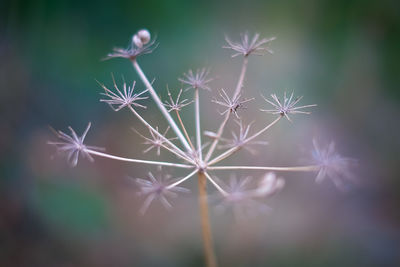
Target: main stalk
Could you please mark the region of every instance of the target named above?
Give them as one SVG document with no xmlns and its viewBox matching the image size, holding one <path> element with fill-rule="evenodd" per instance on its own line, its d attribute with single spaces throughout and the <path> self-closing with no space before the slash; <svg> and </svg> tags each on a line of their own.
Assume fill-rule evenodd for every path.
<svg viewBox="0 0 400 267">
<path fill-rule="evenodd" d="M 203 244 L 205 256 L 206 266 L 209 267 L 215 267 L 217 266 L 215 254 L 213 245 L 211 228 L 210 223 L 208 207 L 206 184 L 207 182 L 205 174 L 202 172 L 198 172 L 199 195 L 199 200 L 200 212 L 202 232 Z"/>
</svg>

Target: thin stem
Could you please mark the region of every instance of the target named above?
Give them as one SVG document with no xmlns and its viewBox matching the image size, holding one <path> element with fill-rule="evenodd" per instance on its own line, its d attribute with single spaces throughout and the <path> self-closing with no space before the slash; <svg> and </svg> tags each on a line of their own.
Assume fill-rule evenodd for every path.
<svg viewBox="0 0 400 267">
<path fill-rule="evenodd" d="M 217 163 L 222 160 L 230 156 L 241 148 L 241 146 L 236 146 L 224 152 L 209 162 L 208 165 L 210 166 Z M 283 116 L 279 116 L 279 117 L 265 127 L 261 130 L 243 141 L 242 146 L 246 144 L 248 142 L 252 140 L 257 137 L 263 133 L 279 121 L 282 117 Z"/>
<path fill-rule="evenodd" d="M 195 150 L 195 149 L 188 134 L 186 129 L 181 118 L 178 110 L 175 110 L 179 121 L 185 135 L 193 151 Z"/>
<path fill-rule="evenodd" d="M 230 112 L 227 112 L 223 121 L 219 128 L 216 136 L 207 153 L 205 160 L 207 162 L 211 157 L 221 137 L 225 126 L 228 121 L 231 114 Z"/>
<path fill-rule="evenodd" d="M 168 185 L 166 189 L 170 189 L 176 186 L 190 178 L 196 173 L 199 171 L 197 169 L 195 170 L 183 178 L 177 181 L 172 184 L 170 184 L 169 187 Z"/>
<path fill-rule="evenodd" d="M 171 149 L 167 148 L 169 147 L 163 146 L 163 147 L 170 151 L 170 152 L 183 159 L 189 162 L 194 163 L 190 158 L 186 156 L 184 152 L 180 149 L 164 136 L 160 133 L 153 127 L 130 105 L 128 106 L 132 113 L 147 127 L 158 136 L 163 139 L 164 143 L 165 142 L 173 148 Z"/>
<path fill-rule="evenodd" d="M 160 99 L 149 81 L 137 62 L 136 59 L 133 59 L 132 62 L 134 68 L 145 85 L 149 91 L 152 97 L 159 109 L 166 119 L 171 127 L 174 131 L 181 142 L 185 147 L 187 151 L 191 151 L 191 149 L 188 143 L 177 125 L 162 103 Z"/>
<path fill-rule="evenodd" d="M 199 195 L 199 199 L 200 213 L 202 230 L 203 244 L 205 256 L 206 266 L 209 267 L 217 267 L 216 259 L 213 246 L 211 229 L 209 217 L 208 206 L 206 186 L 206 175 L 202 172 L 198 172 Z"/>
<path fill-rule="evenodd" d="M 265 127 L 256 133 L 249 137 L 243 142 L 246 143 L 254 139 L 263 133 L 270 128 L 280 120 L 283 116 L 280 115 L 279 117 L 275 119 L 275 120 Z"/>
<path fill-rule="evenodd" d="M 227 196 L 229 194 L 224 190 L 223 190 L 207 172 L 204 172 L 204 173 L 209 181 L 213 184 L 216 188 L 223 196 Z"/>
<path fill-rule="evenodd" d="M 231 114 L 231 112 L 227 112 L 224 119 L 217 132 L 217 134 L 207 153 L 205 160 L 206 161 L 208 161 L 211 157 L 221 137 L 224 130 L 225 126 L 228 121 Z M 242 87 L 243 87 L 244 78 L 247 70 L 248 61 L 248 57 L 246 55 L 243 60 L 241 71 L 235 91 L 232 99 L 236 98 L 240 92 Z"/>
<path fill-rule="evenodd" d="M 241 71 L 237 85 L 235 90 L 234 95 L 232 99 L 235 99 L 237 97 L 240 92 L 242 88 L 245 76 L 247 69 L 248 62 L 248 58 L 246 55 L 243 60 Z"/>
<path fill-rule="evenodd" d="M 202 150 L 201 137 L 200 118 L 199 96 L 199 90 L 197 87 L 195 90 L 195 115 L 196 129 L 196 133 L 197 147 L 200 161 L 202 161 Z"/>
<path fill-rule="evenodd" d="M 108 158 L 121 161 L 138 163 L 154 165 L 158 165 L 174 167 L 181 168 L 186 168 L 190 169 L 195 167 L 191 165 L 173 163 L 167 162 L 152 161 L 136 159 L 121 157 L 108 154 L 88 149 L 84 150 L 90 154 L 99 156 L 100 157 Z"/>
<path fill-rule="evenodd" d="M 306 166 L 286 167 L 274 167 L 254 166 L 217 166 L 209 167 L 206 169 L 211 170 L 260 170 L 279 171 L 290 171 L 288 172 L 297 171 L 303 171 L 305 172 L 310 171 L 314 171 L 318 170 L 321 166 L 313 165 L 309 165 L 311 166 Z"/>
</svg>

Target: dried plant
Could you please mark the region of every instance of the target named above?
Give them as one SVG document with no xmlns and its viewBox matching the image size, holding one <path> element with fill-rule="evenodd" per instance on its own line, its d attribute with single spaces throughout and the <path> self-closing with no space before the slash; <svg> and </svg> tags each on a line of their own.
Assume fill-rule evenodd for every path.
<svg viewBox="0 0 400 267">
<path fill-rule="evenodd" d="M 243 55 L 242 66 L 235 90 L 231 93 L 224 89 L 219 90 L 220 101 L 214 98 L 213 102 L 223 107 L 221 124 L 215 132 L 202 130 L 200 123 L 200 89 L 211 91 L 211 80 L 208 69 L 201 69 L 196 72 L 190 70 L 178 79 L 186 86 L 186 90 L 193 89 L 193 101 L 182 97 L 183 89 L 180 90 L 175 100 L 168 89 L 168 100 L 163 102 L 142 70 L 137 60 L 138 56 L 152 52 L 156 46 L 155 41 L 150 39 L 150 33 L 146 30 L 142 30 L 133 36 L 131 43 L 127 49 L 114 49 L 114 53 L 109 54 L 108 58 L 122 57 L 130 60 L 146 89 L 134 95 L 135 81 L 130 87 L 124 82 L 121 91 L 113 78 L 113 89 L 100 84 L 104 90 L 102 102 L 109 104 L 115 112 L 126 108 L 150 131 L 150 138 L 139 133 L 149 147 L 142 152 L 147 153 L 154 148 L 158 157 L 163 148 L 177 157 L 177 162 L 170 162 L 128 158 L 105 153 L 95 147 L 86 146 L 83 142 L 90 127 L 90 123 L 80 138 L 71 127 L 72 137 L 60 131 L 55 133 L 61 141 L 48 143 L 57 146 L 59 152 L 65 152 L 72 166 L 76 165 L 80 153 L 91 161 L 94 156 L 147 165 L 166 166 L 188 170 L 185 177 L 171 180 L 169 175 L 153 175 L 150 171 L 147 178 L 137 178 L 136 182 L 140 188 L 139 194 L 146 198 L 140 212 L 144 213 L 155 199 L 159 201 L 168 209 L 172 205 L 167 198 L 175 197 L 180 193 L 190 191 L 180 185 L 197 174 L 199 190 L 199 199 L 205 255 L 207 266 L 216 266 L 209 218 L 206 183 L 210 182 L 219 192 L 221 200 L 217 207 L 232 207 L 235 212 L 246 216 L 250 210 L 257 211 L 265 209 L 264 200 L 281 190 L 285 184 L 283 178 L 278 178 L 274 172 L 317 172 L 317 183 L 328 177 L 341 189 L 346 179 L 353 179 L 348 169 L 354 160 L 342 157 L 336 153 L 333 143 L 326 148 L 321 148 L 314 140 L 314 149 L 310 165 L 289 167 L 261 166 L 221 165 L 222 162 L 243 148 L 249 149 L 248 145 L 265 145 L 265 141 L 259 140 L 268 130 L 283 118 L 290 120 L 289 115 L 310 113 L 307 109 L 316 105 L 297 106 L 302 97 L 295 97 L 292 92 L 288 97 L 285 92 L 282 100 L 272 93 L 272 100 L 265 98 L 266 103 L 272 105 L 272 109 L 260 109 L 273 115 L 271 121 L 254 132 L 250 132 L 250 124 L 244 124 L 237 111 L 244 108 L 244 104 L 254 99 L 240 99 L 243 92 L 243 84 L 250 54 L 261 55 L 266 52 L 273 53 L 266 45 L 276 38 L 260 39 L 257 33 L 250 41 L 249 34 L 243 34 L 240 42 L 234 42 L 227 38 L 227 48 L 235 51 L 233 57 Z M 143 103 L 148 99 L 147 91 L 170 126 L 162 133 L 157 126 L 153 126 L 138 112 L 139 108 L 147 108 Z M 237 180 L 235 173 L 231 173 L 229 186 L 216 177 L 214 172 L 223 170 L 228 171 L 251 170 L 267 171 L 254 188 L 250 188 L 250 177 Z M 187 109 L 190 103 L 194 103 L 195 130 L 193 129 L 195 142 L 192 141 L 180 115 L 183 108 Z M 227 123 L 235 115 L 240 132 L 232 132 L 233 139 L 223 137 Z M 202 140 L 202 132 L 212 140 L 208 147 Z M 176 137 L 166 137 L 169 128 L 173 131 Z M 217 153 L 216 148 L 224 150 Z M 178 125 L 172 115 L 179 121 Z"/>
</svg>

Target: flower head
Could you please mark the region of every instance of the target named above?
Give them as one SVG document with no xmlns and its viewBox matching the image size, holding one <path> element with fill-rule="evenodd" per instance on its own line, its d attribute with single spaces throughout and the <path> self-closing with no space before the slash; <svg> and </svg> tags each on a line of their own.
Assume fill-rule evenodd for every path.
<svg viewBox="0 0 400 267">
<path fill-rule="evenodd" d="M 68 162 L 74 167 L 77 165 L 79 154 L 93 162 L 95 160 L 91 156 L 86 150 L 103 150 L 105 149 L 93 146 L 88 146 L 84 144 L 84 140 L 91 126 L 90 121 L 83 134 L 79 138 L 74 130 L 70 127 L 68 127 L 71 133 L 71 136 L 61 131 L 54 131 L 56 135 L 61 141 L 55 142 L 49 141 L 48 144 L 56 146 L 59 153 L 66 153 Z"/>
<path fill-rule="evenodd" d="M 194 74 L 192 70 L 187 71 L 189 72 L 183 74 L 183 78 L 182 78 L 177 79 L 184 84 L 188 85 L 188 87 L 184 90 L 186 91 L 192 88 L 195 89 L 201 89 L 211 91 L 211 89 L 207 84 L 213 80 L 214 79 L 208 78 L 209 72 L 210 71 L 204 68 L 202 69 L 198 69 Z"/>
<path fill-rule="evenodd" d="M 296 104 L 303 98 L 301 97 L 303 96 L 294 98 L 293 91 L 289 97 L 287 97 L 286 92 L 284 94 L 283 101 L 280 100 L 276 95 L 277 94 L 271 94 L 272 100 L 270 100 L 263 96 L 264 100 L 270 104 L 275 108 L 270 110 L 261 109 L 261 112 L 262 111 L 273 114 L 281 114 L 279 115 L 284 116 L 290 121 L 291 121 L 290 116 L 289 118 L 288 114 L 310 114 L 310 112 L 301 111 L 300 109 L 317 106 L 316 105 L 316 104 L 300 106 L 296 107 Z"/>
<path fill-rule="evenodd" d="M 144 54 L 149 54 L 153 52 L 153 50 L 157 48 L 158 44 L 155 44 L 155 38 L 152 40 L 150 40 L 150 33 L 146 30 L 140 30 L 137 34 L 133 35 L 130 45 L 126 49 L 122 48 L 114 48 L 112 53 L 109 53 L 105 59 L 118 58 L 116 57 L 127 58 L 131 60 L 137 59 L 135 58 Z"/>
<path fill-rule="evenodd" d="M 223 46 L 223 48 L 235 50 L 233 51 L 237 52 L 231 56 L 235 57 L 239 55 L 242 55 L 246 57 L 250 55 L 250 54 L 259 55 L 264 55 L 266 51 L 267 52 L 272 54 L 274 52 L 267 47 L 263 46 L 276 39 L 277 38 L 273 37 L 268 39 L 264 38 L 260 40 L 259 39 L 260 34 L 256 33 L 251 41 L 250 42 L 249 35 L 246 33 L 243 34 L 241 34 L 241 38 L 240 42 L 235 42 L 231 41 L 228 37 L 225 37 L 225 39 L 228 44 L 227 46 Z"/>
<path fill-rule="evenodd" d="M 142 100 L 148 99 L 149 97 L 141 96 L 149 90 L 147 89 L 137 94 L 133 93 L 135 85 L 135 80 L 132 84 L 132 86 L 128 86 L 124 81 L 122 92 L 117 86 L 113 76 L 113 84 L 116 92 L 114 92 L 106 87 L 106 86 L 100 83 L 98 84 L 103 88 L 105 92 L 101 94 L 109 98 L 107 99 L 102 99 L 99 101 L 109 104 L 114 111 L 118 111 L 127 106 L 133 105 L 137 107 L 145 108 L 147 107 L 143 105 L 136 102 Z"/>
<path fill-rule="evenodd" d="M 175 101 L 173 99 L 171 94 L 169 90 L 168 89 L 168 94 L 170 101 L 171 102 L 165 101 L 165 102 L 164 106 L 168 108 L 168 112 L 175 111 L 179 111 L 184 107 L 194 102 L 195 101 L 190 101 L 187 99 L 185 99 L 181 100 L 180 98 L 183 91 L 181 88 L 180 90 L 177 97 Z"/>
<path fill-rule="evenodd" d="M 143 138 L 146 140 L 144 141 L 146 142 L 142 143 L 150 146 L 142 152 L 145 153 L 147 153 L 148 152 L 154 148 L 157 152 L 157 156 L 160 156 L 160 151 L 161 147 L 165 147 L 165 144 L 163 143 L 168 142 L 165 140 L 169 140 L 169 141 L 178 139 L 176 138 L 178 137 L 166 139 L 166 136 L 170 127 L 168 126 L 164 133 L 161 135 L 165 138 L 163 138 L 155 133 L 150 129 L 151 138 L 146 137 L 141 134 L 135 130 L 135 132 Z M 156 125 L 155 129 L 158 133 L 158 128 Z"/>
<path fill-rule="evenodd" d="M 312 163 L 317 164 L 319 167 L 318 173 L 316 177 L 316 182 L 320 183 L 327 177 L 331 179 L 338 189 L 342 190 L 346 190 L 346 186 L 343 180 L 353 180 L 354 182 L 354 177 L 350 171 L 350 167 L 356 163 L 356 160 L 349 158 L 343 157 L 335 151 L 335 143 L 331 142 L 327 147 L 320 147 L 316 140 L 313 138 L 313 149 L 311 154 L 312 156 Z"/>
<path fill-rule="evenodd" d="M 247 141 L 248 134 L 252 123 L 245 125 L 240 119 L 239 121 L 235 121 L 239 127 L 239 133 L 232 131 L 232 139 L 228 139 L 222 138 L 221 139 L 225 144 L 217 147 L 221 149 L 238 147 L 243 148 L 247 150 L 251 153 L 253 154 L 257 151 L 248 146 L 251 145 L 266 145 L 269 143 L 265 141 Z"/>
<path fill-rule="evenodd" d="M 172 206 L 168 199 L 169 198 L 176 198 L 178 195 L 178 193 L 189 193 L 190 190 L 179 186 L 175 186 L 171 188 L 168 187 L 169 183 L 170 175 L 163 175 L 160 171 L 156 178 L 150 171 L 146 179 L 136 178 L 135 180 L 137 185 L 140 187 L 139 195 L 145 197 L 144 202 L 140 210 L 140 213 L 143 214 L 146 212 L 153 200 L 159 200 L 166 209 L 170 209 Z"/>
<path fill-rule="evenodd" d="M 221 95 L 221 100 L 214 99 L 211 101 L 222 106 L 226 108 L 226 110 L 221 113 L 221 115 L 225 114 L 228 112 L 233 113 L 239 120 L 238 110 L 247 108 L 243 105 L 246 103 L 250 101 L 254 100 L 254 98 L 240 100 L 241 95 L 240 93 L 235 96 L 231 99 L 227 94 L 224 89 L 221 89 L 219 93 L 220 97 Z"/>
</svg>

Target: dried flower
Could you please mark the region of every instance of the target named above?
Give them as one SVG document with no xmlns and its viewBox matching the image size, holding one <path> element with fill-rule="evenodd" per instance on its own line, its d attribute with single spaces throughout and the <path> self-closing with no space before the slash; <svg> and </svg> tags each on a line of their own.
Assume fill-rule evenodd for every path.
<svg viewBox="0 0 400 267">
<path fill-rule="evenodd" d="M 117 92 L 116 93 L 107 88 L 104 84 L 99 83 L 101 87 L 106 91 L 100 94 L 110 98 L 108 99 L 102 99 L 99 101 L 109 104 L 114 111 L 118 111 L 127 106 L 133 105 L 137 107 L 145 108 L 147 107 L 136 102 L 142 100 L 148 99 L 148 97 L 141 96 L 149 90 L 147 89 L 137 94 L 133 94 L 134 89 L 136 81 L 133 82 L 132 86 L 127 86 L 125 82 L 123 84 L 123 93 L 117 86 L 113 76 L 113 83 L 114 87 Z"/>
<path fill-rule="evenodd" d="M 284 93 L 283 101 L 282 101 L 275 95 L 277 94 L 271 94 L 271 96 L 273 100 L 268 100 L 266 97 L 262 96 L 266 102 L 267 102 L 272 105 L 273 105 L 274 109 L 270 110 L 259 109 L 262 111 L 267 112 L 273 114 L 281 114 L 279 115 L 284 116 L 290 121 L 291 121 L 290 116 L 289 118 L 288 114 L 310 114 L 310 112 L 300 111 L 300 109 L 317 106 L 315 104 L 296 107 L 295 105 L 304 97 L 299 97 L 293 98 L 293 91 L 291 94 L 289 98 L 287 98 L 286 93 L 285 91 Z"/>
<path fill-rule="evenodd" d="M 312 162 L 313 163 L 319 166 L 318 173 L 316 177 L 316 182 L 320 183 L 327 177 L 331 179 L 338 189 L 342 190 L 346 190 L 346 186 L 343 180 L 353 180 L 354 182 L 354 178 L 349 168 L 357 162 L 354 159 L 343 157 L 335 151 L 335 143 L 331 142 L 327 147 L 321 148 L 315 139 L 313 139 Z"/>
<path fill-rule="evenodd" d="M 212 249 L 210 224 L 209 223 L 206 185 L 207 181 L 217 189 L 222 198 L 219 208 L 231 207 L 236 215 L 244 219 L 270 209 L 261 201 L 284 188 L 284 180 L 271 173 L 267 173 L 257 182 L 253 183 L 254 188 L 250 188 L 250 177 L 239 180 L 232 174 L 229 185 L 225 185 L 212 175 L 214 171 L 232 170 L 237 171 L 265 171 L 284 172 L 293 171 L 306 172 L 318 170 L 317 183 L 328 177 L 339 187 L 343 188 L 343 179 L 351 178 L 349 167 L 352 160 L 341 156 L 335 151 L 333 143 L 327 148 L 321 149 L 314 140 L 313 165 L 288 167 L 290 166 L 219 165 L 226 159 L 238 152 L 243 147 L 250 149 L 246 145 L 264 145 L 268 143 L 256 140 L 281 120 L 284 115 L 290 122 L 289 114 L 310 114 L 302 109 L 315 106 L 315 105 L 296 106 L 302 97 L 294 98 L 292 93 L 288 98 L 285 91 L 282 102 L 274 93 L 271 100 L 264 98 L 274 108 L 263 111 L 277 115 L 274 120 L 263 125 L 261 129 L 250 135 L 250 125 L 245 125 L 241 120 L 237 122 L 240 132 L 232 132 L 232 140 L 222 138 L 233 113 L 238 119 L 238 110 L 244 108 L 244 104 L 253 99 L 240 99 L 248 64 L 249 54 L 261 55 L 266 52 L 273 53 L 267 46 L 274 38 L 260 40 L 258 33 L 250 40 L 248 34 L 242 34 L 240 42 L 233 42 L 226 38 L 228 45 L 224 47 L 235 51 L 233 57 L 243 55 L 242 67 L 232 96 L 222 89 L 219 93 L 222 99 L 212 101 L 226 108 L 222 114 L 226 114 L 217 128 L 212 131 L 205 131 L 206 136 L 213 138 L 206 154 L 204 149 L 207 145 L 202 139 L 201 107 L 198 89 L 211 90 L 208 84 L 212 79 L 208 78 L 209 70 L 201 69 L 194 73 L 191 69 L 178 80 L 187 86 L 186 90 L 194 88 L 194 119 L 191 131 L 187 131 L 179 111 L 192 102 L 186 99 L 181 100 L 181 89 L 175 101 L 168 90 L 169 100 L 163 104 L 157 92 L 136 60 L 137 56 L 151 52 L 155 47 L 148 30 L 141 30 L 134 35 L 128 49 L 115 49 L 113 53 L 109 54 L 109 58 L 118 57 L 126 58 L 132 61 L 132 66 L 147 89 L 137 94 L 133 93 L 135 83 L 130 87 L 124 83 L 123 90 L 119 90 L 113 77 L 115 92 L 102 85 L 106 99 L 100 99 L 108 104 L 116 111 L 128 106 L 132 113 L 150 132 L 151 137 L 142 136 L 149 147 L 144 150 L 145 153 L 153 149 L 160 155 L 161 146 L 184 162 L 170 162 L 162 160 L 149 160 L 130 158 L 99 152 L 83 144 L 84 139 L 90 127 L 90 123 L 82 136 L 78 137 L 70 127 L 72 135 L 67 135 L 60 131 L 55 133 L 63 142 L 48 142 L 57 146 L 58 151 L 66 153 L 71 164 L 75 167 L 80 153 L 91 160 L 93 155 L 100 157 L 150 166 L 165 166 L 182 169 L 186 176 L 169 183 L 170 176 L 161 174 L 154 176 L 150 171 L 146 180 L 139 178 L 135 180 L 140 189 L 139 195 L 144 196 L 144 203 L 140 210 L 142 215 L 156 198 L 168 209 L 171 205 L 168 198 L 176 197 L 177 193 L 190 191 L 178 185 L 197 175 L 199 180 L 199 193 L 204 245 L 206 249 L 206 261 L 209 266 L 216 266 Z M 137 101 L 148 99 L 143 95 L 147 90 L 169 126 L 162 134 L 133 107 L 146 108 Z M 177 138 L 166 138 L 170 126 Z M 216 148 L 227 148 L 216 155 Z M 194 143 L 188 133 L 195 133 Z M 171 141 L 176 139 L 180 141 L 176 144 Z M 174 109 L 177 114 L 170 114 Z M 179 120 L 179 127 L 175 120 Z M 219 142 L 226 143 L 221 146 Z"/>
<path fill-rule="evenodd" d="M 236 117 L 237 118 L 239 119 L 238 110 L 241 109 L 245 109 L 247 108 L 243 105 L 246 103 L 255 99 L 255 98 L 246 99 L 240 100 L 241 95 L 240 93 L 235 96 L 231 99 L 227 94 L 223 88 L 219 92 L 220 97 L 221 95 L 222 100 L 213 99 L 212 102 L 213 102 L 227 108 L 227 109 L 220 114 L 223 115 L 229 112 L 233 113 Z"/>
<path fill-rule="evenodd" d="M 145 196 L 145 200 L 140 210 L 140 213 L 143 214 L 146 212 L 153 200 L 159 200 L 166 209 L 170 209 L 172 206 L 168 199 L 169 198 L 176 198 L 178 195 L 178 193 L 188 193 L 191 191 L 183 187 L 177 186 L 170 188 L 168 187 L 169 183 L 170 175 L 163 175 L 160 171 L 156 178 L 150 171 L 146 179 L 136 178 L 135 180 L 140 189 L 139 195 Z"/>
<path fill-rule="evenodd" d="M 268 39 L 264 38 L 260 40 L 257 39 L 259 39 L 259 35 L 260 34 L 256 33 L 251 41 L 249 41 L 249 37 L 247 33 L 243 33 L 245 34 L 241 34 L 241 41 L 239 42 L 235 42 L 231 41 L 228 37 L 225 37 L 225 39 L 228 44 L 227 46 L 223 46 L 223 48 L 230 49 L 231 49 L 237 52 L 231 56 L 235 57 L 242 54 L 242 55 L 246 57 L 250 55 L 250 54 L 259 55 L 264 55 L 266 51 L 267 52 L 271 54 L 274 52 L 267 47 L 262 47 L 277 38 L 273 37 Z"/>
<path fill-rule="evenodd" d="M 221 141 L 225 142 L 225 144 L 218 147 L 220 149 L 233 148 L 238 147 L 246 149 L 248 151 L 253 154 L 257 152 L 248 145 L 266 145 L 269 143 L 265 141 L 248 141 L 246 140 L 248 136 L 250 128 L 252 123 L 245 125 L 244 124 L 242 120 L 236 121 L 235 121 L 239 127 L 239 131 L 238 135 L 237 133 L 233 131 L 231 132 L 232 136 L 232 139 L 229 139 L 221 138 Z"/>
<path fill-rule="evenodd" d="M 178 137 L 166 139 L 166 136 L 170 128 L 169 125 L 161 136 L 155 134 L 150 128 L 149 131 L 151 135 L 151 138 L 146 137 L 141 134 L 134 129 L 135 132 L 143 138 L 146 140 L 144 141 L 146 142 L 142 143 L 150 146 L 142 152 L 145 153 L 146 153 L 155 148 L 157 152 L 157 156 L 160 156 L 160 151 L 161 147 L 165 147 L 165 143 L 166 143 L 168 139 L 170 141 L 178 139 L 176 138 Z M 155 129 L 158 133 L 158 128 L 156 125 Z"/>
<path fill-rule="evenodd" d="M 56 135 L 62 141 L 56 142 L 49 141 L 48 144 L 56 146 L 59 153 L 66 153 L 68 162 L 74 167 L 77 165 L 79 154 L 86 158 L 93 163 L 94 160 L 87 150 L 98 150 L 102 151 L 104 148 L 93 146 L 88 146 L 83 143 L 86 136 L 91 126 L 90 121 L 83 134 L 79 138 L 74 130 L 70 127 L 68 127 L 71 133 L 71 135 L 66 134 L 61 131 L 54 131 Z"/>
<path fill-rule="evenodd" d="M 157 48 L 158 44 L 155 44 L 155 38 L 152 40 L 150 40 L 150 33 L 146 30 L 140 30 L 137 34 L 133 35 L 131 43 L 126 49 L 120 48 L 113 48 L 114 53 L 109 53 L 105 59 L 116 58 L 118 57 L 125 58 L 132 60 L 136 59 L 136 57 L 146 54 L 150 54 Z"/>
<path fill-rule="evenodd" d="M 187 99 L 180 100 L 181 95 L 183 91 L 181 88 L 176 99 L 176 101 L 174 101 L 171 94 L 169 90 L 168 89 L 168 94 L 170 101 L 171 102 L 165 101 L 164 107 L 165 105 L 168 109 L 168 112 L 175 111 L 179 111 L 184 107 L 194 102 L 195 101 L 190 101 Z"/>
<path fill-rule="evenodd" d="M 213 79 L 206 77 L 209 75 L 209 71 L 205 68 L 201 69 L 198 69 L 195 74 L 194 74 L 192 70 L 190 70 L 182 75 L 185 77 L 177 79 L 181 82 L 187 85 L 189 86 L 184 90 L 186 91 L 192 88 L 195 89 L 201 89 L 211 91 L 211 89 L 207 84 L 213 80 Z"/>
</svg>

